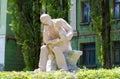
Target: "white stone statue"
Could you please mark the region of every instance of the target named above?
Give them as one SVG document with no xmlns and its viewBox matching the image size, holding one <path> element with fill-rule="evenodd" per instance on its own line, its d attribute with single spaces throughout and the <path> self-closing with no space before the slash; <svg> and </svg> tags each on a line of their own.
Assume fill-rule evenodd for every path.
<svg viewBox="0 0 120 79">
<path fill-rule="evenodd" d="M 35 70 L 35 72 L 44 71 L 49 71 L 56 70 L 56 68 L 64 71 L 68 71 L 69 69 L 67 63 L 67 59 L 70 59 L 65 57 L 67 54 L 63 54 L 69 51 L 73 51 L 72 50 L 70 42 L 71 38 L 72 40 L 73 34 L 73 30 L 69 24 L 63 19 L 61 18 L 55 19 L 51 19 L 51 17 L 47 14 L 42 14 L 40 17 L 41 23 L 44 24 L 43 39 L 44 44 L 45 45 L 41 46 L 41 50 L 39 64 L 39 68 Z M 76 54 L 77 58 L 74 63 L 76 64 L 77 61 L 76 61 L 82 53 L 81 54 L 81 51 L 79 55 Z"/>
</svg>

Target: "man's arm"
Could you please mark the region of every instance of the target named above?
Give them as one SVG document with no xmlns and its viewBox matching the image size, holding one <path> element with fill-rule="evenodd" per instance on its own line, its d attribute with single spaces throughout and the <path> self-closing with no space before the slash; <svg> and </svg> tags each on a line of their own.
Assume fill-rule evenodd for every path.
<svg viewBox="0 0 120 79">
<path fill-rule="evenodd" d="M 48 40 L 48 38 L 46 32 L 43 32 L 43 42 L 46 44 Z"/>
<path fill-rule="evenodd" d="M 43 41 L 46 45 L 48 43 L 49 39 L 47 26 L 44 26 L 43 35 Z"/>
<path fill-rule="evenodd" d="M 50 40 L 50 37 L 48 35 L 48 30 L 46 26 L 44 27 L 43 36 L 43 41 L 46 45 L 51 44 L 56 44 L 58 42 L 59 38 L 53 39 L 55 40 Z"/>
<path fill-rule="evenodd" d="M 66 38 L 69 40 L 71 40 L 73 36 L 73 30 L 71 26 L 63 19 L 61 19 L 62 24 L 61 22 L 63 28 L 65 29 L 66 33 Z"/>
<path fill-rule="evenodd" d="M 70 41 L 72 37 L 72 32 L 69 32 L 67 33 L 64 28 L 61 27 L 60 31 L 59 29 L 59 34 L 60 38 L 57 38 L 48 42 L 48 44 L 57 44 L 61 42 L 68 41 Z"/>
<path fill-rule="evenodd" d="M 55 39 L 51 41 L 50 40 L 48 44 L 55 44 L 65 41 L 70 41 L 72 39 L 73 35 L 73 30 L 71 26 L 63 19 L 59 19 L 55 24 L 55 25 L 56 28 L 60 27 L 59 32 L 59 34 L 60 38 Z"/>
</svg>

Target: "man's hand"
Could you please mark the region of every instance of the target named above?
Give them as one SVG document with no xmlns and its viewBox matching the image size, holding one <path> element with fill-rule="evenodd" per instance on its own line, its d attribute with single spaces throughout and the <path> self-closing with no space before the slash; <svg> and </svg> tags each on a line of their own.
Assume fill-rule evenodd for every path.
<svg viewBox="0 0 120 79">
<path fill-rule="evenodd" d="M 47 42 L 47 45 L 52 44 L 57 44 L 59 41 L 58 37 L 57 39 L 51 40 Z"/>
<path fill-rule="evenodd" d="M 55 39 L 47 42 L 47 45 L 55 45 L 59 43 L 61 43 L 65 41 L 69 41 L 68 40 L 67 38 L 62 38 L 60 39 Z"/>
</svg>

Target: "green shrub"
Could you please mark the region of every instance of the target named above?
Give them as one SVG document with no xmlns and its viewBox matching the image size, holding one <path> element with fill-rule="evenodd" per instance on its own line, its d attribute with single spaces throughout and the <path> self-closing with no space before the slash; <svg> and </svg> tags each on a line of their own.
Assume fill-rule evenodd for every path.
<svg viewBox="0 0 120 79">
<path fill-rule="evenodd" d="M 26 68 L 23 70 L 32 70 L 36 68 L 38 68 L 39 56 L 40 52 L 40 48 L 42 41 L 41 36 L 42 38 L 41 28 L 41 24 L 39 19 L 42 6 L 39 0 L 8 0 L 9 5 L 8 10 L 8 14 L 10 14 L 11 18 L 11 22 L 10 27 L 11 25 L 11 30 L 12 30 L 14 34 L 18 44 L 22 47 L 22 51 L 23 55 Z"/>
<path fill-rule="evenodd" d="M 53 18 L 63 18 L 67 20 L 68 20 L 68 15 L 70 8 L 70 0 L 9 0 L 9 5 L 8 12 L 11 16 L 12 21 L 10 25 L 12 30 L 14 34 L 18 44 L 21 45 L 23 54 L 24 60 L 26 67 L 24 70 L 35 70 L 33 69 L 38 68 L 38 64 L 39 60 L 40 49 L 42 42 L 41 24 L 39 18 L 42 13 L 42 7 L 45 8 L 46 13 L 50 14 L 52 17 Z"/>
<path fill-rule="evenodd" d="M 37 73 L 29 72 L 14 72 L 16 71 L 10 72 L 0 72 L 0 79 L 120 79 L 120 69 L 118 68 L 116 68 L 114 69 L 109 70 L 105 69 L 92 70 L 88 70 L 82 69 L 76 72 L 63 72 L 59 71 L 49 72 L 41 72 Z"/>
</svg>

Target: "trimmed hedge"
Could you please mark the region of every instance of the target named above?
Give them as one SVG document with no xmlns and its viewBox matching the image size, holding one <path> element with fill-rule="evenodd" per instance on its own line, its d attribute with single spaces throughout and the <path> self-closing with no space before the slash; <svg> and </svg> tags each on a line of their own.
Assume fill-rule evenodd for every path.
<svg viewBox="0 0 120 79">
<path fill-rule="evenodd" d="M 105 69 L 91 70 L 83 69 L 82 71 L 82 69 L 76 72 L 71 72 L 73 73 L 69 72 L 62 72 L 58 71 L 52 72 L 41 72 L 37 73 L 29 72 L 14 72 L 16 71 L 8 72 L 0 72 L 0 79 L 120 79 L 120 68 L 117 68 L 109 70 Z"/>
</svg>

